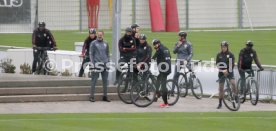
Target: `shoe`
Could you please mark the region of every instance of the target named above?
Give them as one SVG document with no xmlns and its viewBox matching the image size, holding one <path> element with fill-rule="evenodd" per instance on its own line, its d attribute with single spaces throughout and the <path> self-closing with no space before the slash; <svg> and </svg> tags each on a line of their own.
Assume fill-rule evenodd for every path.
<svg viewBox="0 0 276 131">
<path fill-rule="evenodd" d="M 160 107 L 164 108 L 168 108 L 170 106 L 167 104 L 162 103 L 161 105 L 160 103 Z"/>
<path fill-rule="evenodd" d="M 111 102 L 105 95 L 102 100 L 107 102 Z"/>
<path fill-rule="evenodd" d="M 157 102 L 158 101 L 158 97 L 155 97 L 154 100 L 154 102 Z"/>
<path fill-rule="evenodd" d="M 95 101 L 94 97 L 90 97 L 89 100 L 91 102 L 95 102 Z"/>
<path fill-rule="evenodd" d="M 114 86 L 118 84 L 118 83 L 117 79 L 113 84 Z"/>
<path fill-rule="evenodd" d="M 219 104 L 217 108 L 217 109 L 221 109 L 222 108 L 222 104 Z"/>
</svg>

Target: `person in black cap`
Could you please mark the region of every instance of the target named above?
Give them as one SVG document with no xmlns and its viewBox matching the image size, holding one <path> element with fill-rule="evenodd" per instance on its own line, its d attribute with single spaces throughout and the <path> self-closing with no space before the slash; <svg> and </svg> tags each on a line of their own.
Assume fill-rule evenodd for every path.
<svg viewBox="0 0 276 131">
<path fill-rule="evenodd" d="M 134 37 L 132 37 L 132 29 L 129 27 L 128 26 L 125 30 L 125 35 L 119 40 L 118 44 L 120 55 L 119 63 L 128 63 L 132 60 L 130 59 L 136 59 L 136 42 Z M 114 83 L 115 86 L 119 81 L 119 78 L 121 74 L 121 73 L 118 69 L 116 72 L 116 79 Z"/>
<path fill-rule="evenodd" d="M 159 73 L 158 77 L 157 78 L 157 83 L 156 87 L 158 88 L 157 91 L 157 95 L 160 94 L 159 91 L 160 84 L 161 84 L 162 98 L 164 102 L 165 103 L 160 104 L 160 107 L 169 107 L 167 97 L 168 91 L 166 87 L 166 83 L 167 77 L 171 72 L 171 57 L 169 49 L 162 44 L 161 44 L 160 40 L 156 39 L 154 39 L 152 43 L 153 43 L 154 49 L 156 49 L 156 51 L 152 58 L 152 59 L 156 59 L 158 67 Z"/>
<path fill-rule="evenodd" d="M 90 45 L 93 41 L 97 39 L 96 30 L 95 28 L 90 28 L 89 31 L 89 35 L 85 40 L 83 46 L 81 55 L 80 55 L 83 59 L 83 60 L 79 73 L 79 77 L 82 77 L 84 73 L 84 70 L 88 64 L 89 60 L 90 62 L 89 57 L 89 53 Z"/>
<path fill-rule="evenodd" d="M 136 43 L 136 47 L 138 47 L 140 43 L 139 36 L 140 38 L 140 32 L 139 34 L 140 28 L 141 27 L 137 24 L 132 24 L 131 27 L 132 31 L 132 35 L 135 39 Z"/>
<path fill-rule="evenodd" d="M 34 58 L 32 66 L 32 73 L 34 74 L 36 72 L 37 64 L 39 57 L 38 59 L 39 54 L 41 54 L 45 51 L 43 50 L 37 50 L 34 48 L 41 47 L 49 47 L 54 49 L 55 51 L 57 48 L 56 42 L 50 30 L 46 29 L 46 25 L 45 22 L 42 21 L 38 23 L 38 28 L 37 28 L 33 31 L 32 38 L 32 46 L 34 50 L 33 51 L 33 56 Z"/>
</svg>

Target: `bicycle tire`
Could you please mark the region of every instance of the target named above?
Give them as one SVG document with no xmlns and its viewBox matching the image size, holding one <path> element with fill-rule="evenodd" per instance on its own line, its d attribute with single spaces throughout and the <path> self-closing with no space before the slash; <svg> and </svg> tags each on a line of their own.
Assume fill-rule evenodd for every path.
<svg viewBox="0 0 276 131">
<path fill-rule="evenodd" d="M 156 90 L 154 86 L 148 82 L 145 83 L 144 81 L 140 81 L 131 88 L 130 94 L 132 102 L 132 103 L 138 107 L 146 107 L 150 105 L 154 102 L 156 94 Z"/>
<path fill-rule="evenodd" d="M 130 88 L 131 84 L 129 78 L 127 78 L 127 72 L 125 72 L 121 74 L 120 77 L 119 82 L 117 88 L 118 97 L 119 97 L 121 101 L 127 104 L 132 104 L 132 101 L 130 97 Z"/>
<path fill-rule="evenodd" d="M 257 105 L 259 97 L 259 90 L 258 83 L 254 80 L 250 81 L 253 83 L 251 83 L 250 92 L 250 100 L 252 105 Z M 252 91 L 253 92 L 255 92 L 255 99 L 253 99 Z M 253 86 L 254 85 L 256 86 Z"/>
<path fill-rule="evenodd" d="M 175 105 L 179 99 L 180 93 L 179 88 L 175 81 L 172 79 L 170 79 L 166 81 L 166 87 L 168 91 L 167 97 L 168 103 L 170 106 Z M 173 87 L 172 89 L 173 85 L 175 85 L 175 86 L 174 90 Z"/>
<path fill-rule="evenodd" d="M 243 89 L 242 91 L 241 86 L 242 88 L 241 83 L 241 79 L 239 79 L 237 83 L 237 87 L 239 94 L 241 97 L 240 98 L 240 102 L 243 103 L 246 101 L 246 89 Z M 246 85 L 245 84 L 245 86 L 246 86 Z"/>
<path fill-rule="evenodd" d="M 229 110 L 234 111 L 238 111 L 240 107 L 240 100 L 238 97 L 237 102 L 235 99 L 234 101 L 234 96 L 232 90 L 231 92 L 231 88 L 228 88 L 224 90 L 223 102 L 224 104 Z"/>
<path fill-rule="evenodd" d="M 191 85 L 192 86 L 191 89 L 193 94 L 197 99 L 201 99 L 203 95 L 203 92 L 202 85 L 199 79 L 197 78 L 192 78 Z"/>
<path fill-rule="evenodd" d="M 178 78 L 177 79 L 177 84 L 179 88 L 180 92 L 180 96 L 182 97 L 186 97 L 188 93 L 188 86 L 187 88 L 188 83 L 186 82 L 185 75 L 182 73 L 180 73 Z"/>
</svg>

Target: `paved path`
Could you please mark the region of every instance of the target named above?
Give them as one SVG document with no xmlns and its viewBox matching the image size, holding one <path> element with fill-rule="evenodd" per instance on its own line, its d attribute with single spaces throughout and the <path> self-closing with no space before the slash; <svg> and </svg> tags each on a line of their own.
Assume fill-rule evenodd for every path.
<svg viewBox="0 0 276 131">
<path fill-rule="evenodd" d="M 177 104 L 168 108 L 160 108 L 158 105 L 163 101 L 159 100 L 158 102 L 154 103 L 148 107 L 144 108 L 139 108 L 134 105 L 130 104 L 125 104 L 120 101 L 113 101 L 109 103 L 100 101 L 93 103 L 87 101 L 65 102 L 54 102 L 32 103 L 0 103 L 0 114 L 14 114 L 37 113 L 107 113 L 140 112 L 231 112 L 224 106 L 221 110 L 216 109 L 217 104 L 218 100 L 214 99 L 205 98 L 201 100 L 198 100 L 192 97 L 187 98 L 181 98 Z M 249 102 L 245 102 L 247 103 L 242 104 L 239 111 L 276 111 L 276 104 L 270 104 L 260 103 L 256 106 L 252 106 Z"/>
</svg>

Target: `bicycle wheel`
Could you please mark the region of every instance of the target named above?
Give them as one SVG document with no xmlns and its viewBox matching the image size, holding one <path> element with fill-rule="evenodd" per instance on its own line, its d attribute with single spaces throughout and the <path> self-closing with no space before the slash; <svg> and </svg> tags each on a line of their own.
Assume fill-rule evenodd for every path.
<svg viewBox="0 0 276 131">
<path fill-rule="evenodd" d="M 193 94 L 197 99 L 201 99 L 203 95 L 203 92 L 202 85 L 199 79 L 197 78 L 192 78 L 191 89 Z"/>
<path fill-rule="evenodd" d="M 242 89 L 241 83 L 241 79 L 239 79 L 237 83 L 237 87 L 240 98 L 240 102 L 243 103 L 246 101 L 246 90 L 244 89 Z"/>
<path fill-rule="evenodd" d="M 258 83 L 254 80 L 252 80 L 251 83 L 250 92 L 249 90 L 250 94 L 250 100 L 252 105 L 257 105 L 259 97 L 259 92 Z"/>
<path fill-rule="evenodd" d="M 188 85 L 186 81 L 185 76 L 183 73 L 180 73 L 179 78 L 178 76 L 177 84 L 179 88 L 180 92 L 180 96 L 182 97 L 186 97 L 188 93 L 188 89 L 187 85 Z"/>
<path fill-rule="evenodd" d="M 179 99 L 179 97 L 180 93 L 179 88 L 175 81 L 171 79 L 169 80 L 167 80 L 166 83 L 166 87 L 168 91 L 167 97 L 168 101 L 168 103 L 170 106 L 176 104 Z M 174 89 L 173 87 L 174 85 Z"/>
<path fill-rule="evenodd" d="M 226 88 L 224 91 L 224 93 L 223 102 L 228 109 L 232 111 L 238 111 L 240 107 L 240 102 L 239 98 L 235 96 L 233 92 L 232 93 L 231 88 Z"/>
<path fill-rule="evenodd" d="M 147 82 L 146 83 L 143 81 L 141 81 L 136 84 L 136 85 L 131 88 L 130 94 L 133 105 L 134 104 L 139 107 L 146 107 L 152 104 L 155 99 L 156 91 L 155 87 L 151 84 Z"/>
<path fill-rule="evenodd" d="M 117 88 L 117 92 L 120 99 L 122 101 L 127 104 L 132 104 L 132 102 L 130 96 L 131 83 L 129 78 L 128 77 L 126 72 L 125 72 L 123 73 L 122 73 L 119 80 L 120 80 L 118 85 Z"/>
</svg>

